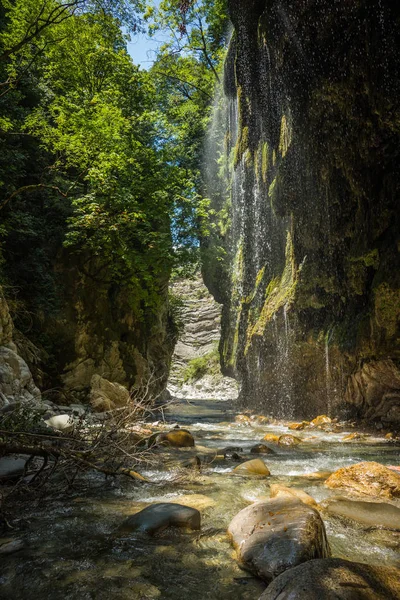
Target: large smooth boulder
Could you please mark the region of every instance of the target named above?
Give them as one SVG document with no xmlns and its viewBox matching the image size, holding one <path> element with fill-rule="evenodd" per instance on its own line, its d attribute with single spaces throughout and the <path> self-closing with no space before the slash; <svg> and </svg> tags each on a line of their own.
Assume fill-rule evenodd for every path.
<svg viewBox="0 0 400 600">
<path fill-rule="evenodd" d="M 277 498 L 267 501 L 257 502 L 245 508 L 234 517 L 229 526 L 228 533 L 237 552 L 238 558 L 242 565 L 265 581 L 269 582 L 287 569 L 309 560 L 331 556 L 323 522 L 318 512 L 296 499 Z"/>
<path fill-rule="evenodd" d="M 335 472 L 326 480 L 325 485 L 332 489 L 338 488 L 343 489 L 348 493 L 374 497 L 393 498 L 400 497 L 400 474 L 376 462 L 368 462 L 366 461 L 347 467 L 342 468 Z"/>
<path fill-rule="evenodd" d="M 197 509 L 183 505 L 174 503 L 159 503 L 150 506 L 126 519 L 117 530 L 117 535 L 122 535 L 137 532 L 145 533 L 152 535 L 165 529 L 171 526 L 188 528 L 194 530 L 199 530 L 201 525 L 201 517 L 200 513 Z"/>
<path fill-rule="evenodd" d="M 400 569 L 372 566 L 336 558 L 328 558 L 319 560 L 313 560 L 286 571 L 274 580 L 258 600 L 398 600 L 400 596 Z"/>
<path fill-rule="evenodd" d="M 370 502 L 350 500 L 345 498 L 334 498 L 324 502 L 324 510 L 333 515 L 350 519 L 371 527 L 380 527 L 400 531 L 400 508 L 390 504 L 379 502 Z"/>
<path fill-rule="evenodd" d="M 92 376 L 91 381 L 90 401 L 94 410 L 98 412 L 103 412 L 126 406 L 130 399 L 130 394 L 127 388 L 116 382 L 111 382 L 97 374 Z"/>
<path fill-rule="evenodd" d="M 189 431 L 182 429 L 173 429 L 171 431 L 159 434 L 156 439 L 157 443 L 162 443 L 168 445 L 172 447 L 191 447 L 195 446 L 195 442 L 193 436 Z"/>
<path fill-rule="evenodd" d="M 254 460 L 247 461 L 237 466 L 233 471 L 238 474 L 243 475 L 255 475 L 270 476 L 271 474 L 268 468 L 265 464 L 263 460 L 259 459 L 252 459 Z"/>
<path fill-rule="evenodd" d="M 305 504 L 313 507 L 317 508 L 318 504 L 312 497 L 302 490 L 294 488 L 290 488 L 280 484 L 270 484 L 270 498 L 287 498 L 291 499 L 296 498 Z"/>
</svg>

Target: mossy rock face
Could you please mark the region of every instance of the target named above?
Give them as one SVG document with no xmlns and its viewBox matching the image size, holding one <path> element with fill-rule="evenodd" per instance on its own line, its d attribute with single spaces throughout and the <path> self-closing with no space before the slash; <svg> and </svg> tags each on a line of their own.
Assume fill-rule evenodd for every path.
<svg viewBox="0 0 400 600">
<path fill-rule="evenodd" d="M 229 180 L 224 183 L 230 203 L 230 225 L 216 241 L 226 252 L 225 274 L 220 283 L 213 277 L 216 294 L 223 301 L 221 353 L 224 373 L 233 375 L 241 382 L 241 400 L 250 407 L 260 407 L 273 416 L 304 419 L 320 414 L 336 415 L 345 398 L 356 416 L 397 423 L 396 405 L 377 393 L 371 405 L 366 385 L 348 394 L 347 385 L 355 385 L 361 366 L 391 359 L 397 368 L 400 360 L 400 235 L 398 152 L 400 141 L 399 79 L 393 77 L 400 59 L 400 28 L 397 10 L 386 0 L 378 6 L 370 4 L 321 2 L 285 3 L 285 20 L 278 2 L 227 0 L 235 31 L 227 62 L 226 84 L 231 110 L 236 88 L 237 126 L 226 132 L 229 139 Z M 375 23 L 381 23 L 373 40 L 366 31 L 376 30 Z M 287 22 L 292 23 L 294 36 L 287 36 Z M 365 50 L 367 45 L 374 57 L 373 65 Z"/>
</svg>

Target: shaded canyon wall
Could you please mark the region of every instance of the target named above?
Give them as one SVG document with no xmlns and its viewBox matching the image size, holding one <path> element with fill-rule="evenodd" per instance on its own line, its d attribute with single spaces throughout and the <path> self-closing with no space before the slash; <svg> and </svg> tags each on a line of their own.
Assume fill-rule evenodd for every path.
<svg viewBox="0 0 400 600">
<path fill-rule="evenodd" d="M 399 197 L 400 112 L 399 108 L 400 8 L 387 0 L 342 2 L 319 1 L 229 0 L 229 8 L 234 30 L 225 66 L 225 98 L 217 103 L 206 176 L 214 212 L 214 231 L 203 244 L 205 282 L 223 305 L 221 351 L 224 371 L 240 380 L 242 402 L 279 416 L 311 416 L 321 412 L 340 413 L 390 423 L 400 423 L 399 324 L 400 320 Z M 225 156 L 225 173 L 221 181 L 220 155 Z"/>
</svg>

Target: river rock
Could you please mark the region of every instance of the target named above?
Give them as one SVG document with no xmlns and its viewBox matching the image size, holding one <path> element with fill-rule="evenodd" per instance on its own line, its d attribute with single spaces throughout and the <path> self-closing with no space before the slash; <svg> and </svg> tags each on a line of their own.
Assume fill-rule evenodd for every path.
<svg viewBox="0 0 400 600">
<path fill-rule="evenodd" d="M 128 534 L 136 531 L 152 535 L 165 529 L 170 526 L 188 528 L 194 530 L 200 529 L 201 523 L 201 516 L 199 510 L 184 505 L 173 503 L 159 503 L 150 506 L 126 519 L 117 530 L 118 535 Z"/>
<path fill-rule="evenodd" d="M 345 436 L 341 441 L 344 442 L 350 442 L 356 440 L 361 440 L 365 438 L 366 437 L 365 434 L 359 433 L 360 432 L 355 432 Z"/>
<path fill-rule="evenodd" d="M 280 436 L 273 434 L 267 433 L 263 438 L 264 441 L 272 443 L 278 443 L 279 441 Z"/>
<path fill-rule="evenodd" d="M 319 415 L 311 421 L 310 425 L 317 427 L 325 424 L 329 424 L 332 422 L 331 418 L 326 415 Z"/>
<path fill-rule="evenodd" d="M 263 460 L 259 459 L 252 459 L 254 460 L 247 461 L 235 467 L 234 472 L 238 474 L 249 475 L 257 475 L 270 476 L 271 474 L 268 468 L 265 464 Z"/>
<path fill-rule="evenodd" d="M 288 570 L 275 579 L 258 600 L 397 600 L 400 596 L 400 569 L 368 565 L 335 558 L 326 558 L 317 560 L 312 560 Z"/>
<path fill-rule="evenodd" d="M 172 447 L 192 447 L 196 444 L 192 435 L 189 431 L 182 429 L 175 429 L 168 432 L 162 433 L 157 436 L 157 443 L 162 443 L 168 445 Z"/>
<path fill-rule="evenodd" d="M 264 444 L 257 444 L 250 449 L 250 453 L 255 454 L 275 454 L 274 450 L 273 450 L 266 445 Z"/>
<path fill-rule="evenodd" d="M 48 426 L 56 430 L 66 432 L 72 430 L 74 427 L 74 421 L 69 414 L 59 414 L 61 415 L 56 415 L 44 421 Z"/>
<path fill-rule="evenodd" d="M 15 553 L 21 550 L 25 547 L 23 540 L 15 538 L 9 538 L 7 539 L 0 539 L 0 555 L 3 556 Z"/>
<path fill-rule="evenodd" d="M 366 525 L 369 527 L 380 527 L 400 531 L 400 508 L 390 504 L 382 503 L 349 500 L 345 498 L 333 498 L 324 503 L 324 509 L 330 514 L 350 519 Z"/>
<path fill-rule="evenodd" d="M 249 416 L 242 414 L 240 414 L 235 417 L 235 422 L 241 424 L 250 424 L 251 422 L 251 420 Z"/>
<path fill-rule="evenodd" d="M 289 434 L 285 434 L 280 436 L 278 440 L 278 444 L 284 446 L 292 446 L 301 443 L 301 439 L 296 437 Z"/>
<path fill-rule="evenodd" d="M 309 423 L 308 421 L 304 421 L 302 422 L 289 424 L 288 429 L 291 430 L 303 430 Z"/>
<path fill-rule="evenodd" d="M 342 468 L 335 472 L 326 480 L 325 485 L 330 488 L 345 488 L 348 493 L 375 497 L 392 498 L 400 497 L 400 474 L 399 474 L 376 462 L 369 462 L 365 461 L 351 466 Z"/>
<path fill-rule="evenodd" d="M 98 412 L 105 412 L 126 406 L 130 399 L 130 394 L 127 388 L 116 382 L 112 382 L 104 378 L 97 374 L 92 376 L 90 384 L 91 385 L 90 400 L 93 409 Z"/>
<path fill-rule="evenodd" d="M 294 488 L 290 488 L 280 484 L 270 484 L 270 498 L 287 498 L 291 499 L 296 498 L 305 504 L 314 507 L 312 508 L 317 508 L 318 506 L 317 502 L 312 497 L 302 490 Z"/>
<path fill-rule="evenodd" d="M 287 569 L 309 560 L 317 558 L 324 558 L 330 556 L 330 550 L 326 537 L 325 528 L 319 513 L 315 510 L 296 499 L 277 498 L 267 501 L 257 502 L 245 508 L 234 517 L 229 526 L 228 533 L 237 552 L 239 560 L 243 566 L 267 582 L 271 580 Z"/>
</svg>

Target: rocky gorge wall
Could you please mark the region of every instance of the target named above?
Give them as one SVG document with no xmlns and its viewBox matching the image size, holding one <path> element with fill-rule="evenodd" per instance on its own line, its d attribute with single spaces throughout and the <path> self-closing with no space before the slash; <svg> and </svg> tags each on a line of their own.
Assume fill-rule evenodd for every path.
<svg viewBox="0 0 400 600">
<path fill-rule="evenodd" d="M 235 399 L 238 394 L 237 384 L 234 379 L 223 376 L 221 372 L 218 348 L 221 332 L 221 307 L 213 298 L 205 286 L 199 273 L 193 279 L 179 279 L 172 284 L 171 292 L 180 302 L 179 318 L 181 329 L 173 354 L 170 375 L 167 389 L 174 398 L 200 398 Z"/>
<path fill-rule="evenodd" d="M 400 320 L 399 157 L 400 126 L 399 95 L 400 8 L 387 0 L 344 2 L 319 1 L 229 0 L 229 8 L 234 30 L 225 66 L 225 100 L 217 106 L 219 140 L 213 139 L 214 153 L 208 161 L 209 188 L 217 233 L 204 243 L 205 280 L 212 293 L 223 303 L 221 352 L 224 372 L 239 379 L 242 402 L 282 417 L 309 416 L 321 412 L 340 413 L 386 424 L 400 424 L 399 324 Z M 225 183 L 215 192 L 216 163 L 222 153 L 225 157 Z M 211 257 L 226 252 L 226 258 L 216 269 Z"/>
<path fill-rule="evenodd" d="M 152 292 L 158 307 L 148 308 L 128 281 L 124 286 L 116 284 L 109 270 L 96 259 L 78 259 L 66 251 L 61 251 L 52 267 L 53 300 L 46 310 L 36 311 L 33 304 L 38 299 L 25 287 L 20 287 L 20 303 L 27 314 L 32 315 L 26 333 L 14 328 L 6 300 L 0 294 L 0 407 L 8 402 L 41 399 L 38 387 L 46 393 L 46 399 L 61 405 L 90 402 L 95 410 L 104 411 L 126 404 L 130 392 L 149 386 L 150 392 L 156 396 L 164 390 L 167 382 L 171 358 L 176 339 L 176 327 L 169 312 L 168 297 L 169 272 L 153 282 Z"/>
</svg>

